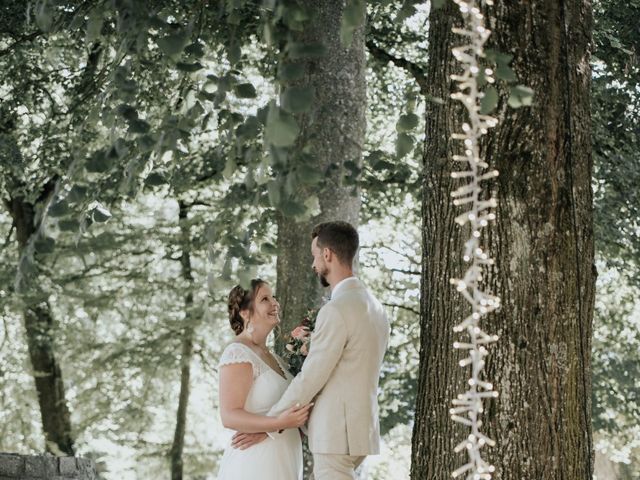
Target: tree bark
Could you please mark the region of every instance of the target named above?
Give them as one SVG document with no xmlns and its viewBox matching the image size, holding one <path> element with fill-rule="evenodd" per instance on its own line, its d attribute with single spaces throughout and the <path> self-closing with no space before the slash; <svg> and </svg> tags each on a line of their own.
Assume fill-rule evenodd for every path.
<svg viewBox="0 0 640 480">
<path fill-rule="evenodd" d="M 277 245 L 278 249 L 276 291 L 281 307 L 281 324 L 276 335 L 276 349 L 280 354 L 284 352 L 285 335 L 301 322 L 307 310 L 319 306 L 324 291 L 311 268 L 312 259 L 310 249 L 312 227 L 321 221 L 342 220 L 358 226 L 360 203 L 359 188 L 345 184 L 345 162 L 350 161 L 359 167 L 361 163 L 366 123 L 365 116 L 366 102 L 364 18 L 361 27 L 354 32 L 351 44 L 347 49 L 341 44 L 340 31 L 344 2 L 336 0 L 304 0 L 304 4 L 314 13 L 314 18 L 307 25 L 303 32 L 295 35 L 297 41 L 310 44 L 321 43 L 326 47 L 326 52 L 322 57 L 304 61 L 304 81 L 315 90 L 311 113 L 296 116 L 302 132 L 296 146 L 297 153 L 309 148 L 325 176 L 319 190 L 306 189 L 306 194 L 317 194 L 322 212 L 308 221 L 298 221 L 280 214 L 277 221 L 278 229 Z M 312 459 L 305 440 L 304 445 L 304 478 L 311 478 Z"/>
<path fill-rule="evenodd" d="M 54 454 L 74 455 L 74 441 L 71 427 L 70 414 L 65 396 L 65 390 L 61 368 L 55 354 L 53 328 L 53 318 L 48 301 L 39 295 L 32 295 L 27 291 L 22 297 L 24 302 L 24 311 L 23 315 L 27 338 L 28 349 L 33 371 L 45 439 L 46 450 Z M 22 197 L 14 197 L 7 203 L 16 228 L 16 236 L 20 253 L 24 252 L 32 235 L 36 234 L 35 214 L 36 206 Z M 44 202 L 54 184 L 50 181 L 40 199 Z"/>
<path fill-rule="evenodd" d="M 492 183 L 498 196 L 497 221 L 484 236 L 482 244 L 497 263 L 485 276 L 486 289 L 502 298 L 502 307 L 484 320 L 485 330 L 500 335 L 499 342 L 490 346 L 485 377 L 494 384 L 501 397 L 486 405 L 483 430 L 498 443 L 482 452 L 496 467 L 494 479 L 588 479 L 593 473 L 590 360 L 595 281 L 591 175 L 589 46 L 591 39 L 591 7 L 589 2 L 540 0 L 530 2 L 499 2 L 485 13 L 491 18 L 492 48 L 514 55 L 512 67 L 521 83 L 535 90 L 534 106 L 515 110 L 502 105 L 499 111 L 500 124 L 486 136 L 483 151 L 491 166 L 500 171 L 500 178 Z M 452 452 L 466 430 L 452 424 L 448 412 L 455 394 L 464 391 L 468 372 L 457 366 L 459 357 L 453 349 L 453 327 L 468 313 L 465 302 L 447 280 L 461 274 L 462 242 L 468 236 L 453 224 L 459 210 L 451 206 L 450 193 L 456 185 L 448 175 L 455 168 L 450 156 L 455 147 L 448 138 L 461 122 L 460 111 L 448 97 L 452 87 L 449 75 L 457 69 L 449 48 L 461 42 L 449 30 L 458 17 L 448 1 L 446 7 L 431 14 L 427 76 L 434 96 L 445 99 L 444 105 L 427 104 L 423 194 L 423 282 L 422 286 L 420 371 L 413 440 L 411 479 L 446 478 L 467 459 Z"/>
<path fill-rule="evenodd" d="M 192 316 L 193 304 L 193 278 L 189 246 L 191 242 L 189 228 L 185 223 L 187 219 L 188 207 L 183 201 L 179 201 L 179 217 L 182 236 L 182 247 L 183 251 L 181 257 L 182 276 L 189 286 L 184 298 L 185 306 L 185 323 L 182 336 L 181 363 L 181 380 L 175 432 L 170 454 L 171 468 L 171 480 L 183 480 L 183 454 L 187 412 L 190 393 L 190 370 L 193 353 L 194 325 Z"/>
<path fill-rule="evenodd" d="M 318 191 L 307 193 L 316 193 L 320 201 L 321 213 L 309 221 L 297 222 L 292 218 L 279 215 L 278 222 L 277 296 L 281 305 L 282 332 L 287 333 L 300 323 L 308 308 L 318 306 L 323 291 L 311 268 L 312 259 L 310 249 L 312 227 L 318 222 L 330 220 L 345 220 L 357 226 L 360 207 L 359 190 L 354 186 L 345 184 L 342 179 L 345 174 L 344 162 L 351 161 L 361 166 L 365 129 L 366 87 L 365 78 L 364 27 L 358 28 L 348 49 L 341 45 L 340 30 L 344 2 L 333 0 L 308 1 L 304 2 L 316 15 L 296 40 L 307 43 L 323 43 L 326 48 L 326 55 L 305 62 L 305 80 L 315 91 L 311 114 L 298 116 L 302 141 L 297 145 L 297 149 L 310 148 L 322 171 L 326 172 L 325 180 Z M 277 337 L 277 349 L 283 351 L 282 335 Z"/>
</svg>

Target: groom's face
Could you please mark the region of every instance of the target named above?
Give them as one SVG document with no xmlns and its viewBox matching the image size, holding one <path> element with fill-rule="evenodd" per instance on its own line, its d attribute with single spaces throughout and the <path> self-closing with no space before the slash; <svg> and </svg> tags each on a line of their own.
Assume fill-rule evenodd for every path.
<svg viewBox="0 0 640 480">
<path fill-rule="evenodd" d="M 311 252 L 313 259 L 312 268 L 318 277 L 319 280 L 323 287 L 327 287 L 330 285 L 326 278 L 329 272 L 327 265 L 324 259 L 323 252 L 322 248 L 318 247 L 317 242 L 317 237 L 312 240 L 311 248 Z"/>
</svg>

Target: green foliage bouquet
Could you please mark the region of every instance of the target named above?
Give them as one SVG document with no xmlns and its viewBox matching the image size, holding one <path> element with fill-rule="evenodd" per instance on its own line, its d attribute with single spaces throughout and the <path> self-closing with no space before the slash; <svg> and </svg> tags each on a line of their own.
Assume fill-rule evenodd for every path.
<svg viewBox="0 0 640 480">
<path fill-rule="evenodd" d="M 300 371 L 308 353 L 310 346 L 310 334 L 314 331 L 318 309 L 309 309 L 303 318 L 302 322 L 285 337 L 287 340 L 284 356 L 288 363 L 289 370 L 293 375 L 297 375 Z"/>
</svg>

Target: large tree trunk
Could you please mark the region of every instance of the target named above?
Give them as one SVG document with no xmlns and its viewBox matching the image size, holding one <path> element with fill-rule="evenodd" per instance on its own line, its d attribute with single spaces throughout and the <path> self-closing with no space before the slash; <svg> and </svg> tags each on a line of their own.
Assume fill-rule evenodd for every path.
<svg viewBox="0 0 640 480">
<path fill-rule="evenodd" d="M 359 191 L 352 185 L 345 185 L 341 179 L 345 175 L 344 162 L 351 161 L 357 165 L 361 164 L 365 130 L 366 87 L 365 78 L 364 27 L 355 31 L 351 45 L 346 49 L 340 42 L 340 29 L 344 2 L 336 0 L 308 0 L 304 3 L 317 15 L 297 38 L 299 42 L 325 44 L 326 55 L 305 62 L 305 80 L 315 91 L 312 113 L 299 116 L 298 120 L 301 126 L 302 137 L 296 149 L 310 148 L 322 171 L 326 172 L 325 181 L 320 190 L 306 192 L 317 194 L 320 201 L 321 213 L 309 221 L 297 222 L 290 217 L 280 216 L 278 222 L 277 294 L 281 305 L 282 331 L 286 333 L 299 324 L 308 308 L 318 306 L 323 291 L 311 269 L 310 235 L 313 225 L 321 221 L 332 220 L 345 220 L 357 226 L 360 206 Z M 282 351 L 282 337 L 278 337 L 277 348 Z"/>
<path fill-rule="evenodd" d="M 24 322 L 26 331 L 28 348 L 36 387 L 47 451 L 56 454 L 63 454 L 74 455 L 74 444 L 62 373 L 54 352 L 53 318 L 48 301 L 40 296 L 28 291 L 21 295 L 24 303 Z M 35 215 L 36 207 L 21 197 L 15 197 L 8 202 L 11 215 L 14 221 L 20 254 L 24 252 L 32 235 L 36 233 Z M 43 203 L 49 194 L 45 192 L 41 197 Z M 44 190 L 53 188 L 51 181 Z M 34 279 L 24 280 L 33 283 Z"/>
<path fill-rule="evenodd" d="M 184 327 L 182 335 L 181 366 L 181 379 L 179 399 L 173 444 L 170 452 L 171 470 L 171 480 L 183 480 L 183 454 L 187 412 L 190 392 L 190 370 L 193 353 L 194 321 L 192 313 L 193 309 L 193 278 L 189 246 L 191 241 L 189 228 L 186 224 L 187 219 L 188 207 L 183 201 L 179 201 L 179 216 L 182 238 L 182 247 L 183 251 L 181 257 L 182 276 L 189 286 L 184 298 L 185 306 L 185 314 Z"/>
<path fill-rule="evenodd" d="M 301 134 L 296 146 L 298 153 L 308 147 L 315 157 L 318 167 L 326 174 L 319 190 L 306 189 L 304 194 L 317 194 L 322 212 L 308 221 L 299 221 L 279 214 L 277 245 L 278 249 L 276 290 L 281 307 L 282 322 L 276 340 L 276 348 L 281 354 L 284 350 L 284 336 L 300 323 L 307 309 L 319 306 L 323 291 L 311 268 L 312 259 L 310 249 L 312 228 L 316 223 L 329 220 L 344 220 L 357 227 L 360 207 L 359 191 L 355 186 L 344 184 L 345 170 L 344 163 L 348 161 L 361 166 L 365 131 L 366 85 L 365 79 L 366 67 L 364 48 L 364 27 L 355 30 L 349 49 L 343 46 L 339 37 L 344 2 L 339 0 L 304 0 L 306 4 L 315 14 L 302 33 L 296 35 L 296 41 L 310 44 L 321 43 L 326 47 L 326 54 L 319 58 L 305 61 L 304 82 L 314 88 L 312 112 L 298 116 Z M 312 470 L 312 458 L 304 441 L 304 478 L 309 478 Z"/>
<path fill-rule="evenodd" d="M 490 132 L 483 151 L 491 164 L 501 172 L 496 185 L 498 198 L 497 223 L 482 240 L 497 266 L 486 275 L 486 289 L 502 297 L 502 308 L 485 319 L 486 330 L 500 335 L 499 342 L 490 346 L 485 377 L 495 385 L 501 396 L 486 407 L 483 430 L 498 443 L 482 452 L 496 467 L 495 479 L 590 479 L 593 471 L 591 427 L 590 358 L 595 279 L 591 182 L 589 45 L 591 36 L 591 11 L 589 2 L 539 0 L 530 2 L 499 2 L 486 13 L 497 21 L 490 23 L 496 50 L 514 55 L 513 67 L 520 81 L 536 91 L 534 107 L 515 110 L 502 107 L 499 126 Z M 464 391 L 468 373 L 458 366 L 459 354 L 452 349 L 454 327 L 470 309 L 447 280 L 462 273 L 462 244 L 469 234 L 456 227 L 453 220 L 460 210 L 451 206 L 450 193 L 456 185 L 448 173 L 455 169 L 450 155 L 455 147 L 448 138 L 461 122 L 461 110 L 448 98 L 453 86 L 448 76 L 457 70 L 450 49 L 461 41 L 449 31 L 457 16 L 450 1 L 446 7 L 431 13 L 428 76 L 431 95 L 445 99 L 444 105 L 427 104 L 423 208 L 423 283 L 422 288 L 420 369 L 413 441 L 411 479 L 446 478 L 467 459 L 453 452 L 453 446 L 462 440 L 465 430 L 452 424 L 448 412 L 455 394 Z"/>
</svg>

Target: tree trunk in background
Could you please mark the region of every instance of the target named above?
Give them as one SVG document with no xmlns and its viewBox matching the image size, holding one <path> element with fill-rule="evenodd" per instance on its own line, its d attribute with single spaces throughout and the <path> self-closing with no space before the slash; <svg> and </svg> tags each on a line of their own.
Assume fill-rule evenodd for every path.
<svg viewBox="0 0 640 480">
<path fill-rule="evenodd" d="M 497 220 L 482 242 L 496 261 L 496 268 L 486 275 L 486 289 L 502 297 L 502 308 L 484 320 L 487 332 L 500 334 L 499 342 L 490 346 L 485 377 L 495 385 L 501 397 L 486 406 L 482 430 L 498 442 L 495 447 L 485 447 L 482 454 L 496 466 L 495 479 L 590 479 L 593 471 L 591 424 L 590 359 L 595 280 L 591 178 L 589 45 L 591 37 L 591 11 L 589 2 L 547 0 L 527 2 L 499 2 L 486 13 L 491 17 L 492 41 L 498 51 L 515 55 L 512 65 L 520 83 L 535 89 L 534 106 L 521 109 L 501 108 L 500 125 L 489 133 L 484 150 L 489 163 L 501 172 L 496 185 L 498 198 Z M 460 276 L 462 243 L 468 232 L 461 234 L 453 219 L 460 210 L 451 206 L 450 192 L 456 186 L 448 175 L 452 170 L 450 133 L 460 122 L 460 111 L 448 97 L 452 85 L 448 75 L 457 70 L 449 48 L 461 42 L 449 30 L 457 15 L 448 1 L 446 7 L 432 13 L 429 34 L 429 94 L 445 99 L 445 105 L 427 103 L 423 209 L 423 268 L 420 369 L 413 440 L 411 479 L 449 478 L 452 470 L 467 462 L 465 457 L 452 452 L 465 431 L 449 419 L 450 401 L 464 389 L 468 371 L 457 366 L 458 355 L 452 348 L 454 327 L 470 309 L 447 280 Z"/>
<path fill-rule="evenodd" d="M 62 373 L 54 351 L 53 318 L 48 301 L 41 295 L 33 295 L 28 286 L 22 297 L 24 304 L 24 321 L 30 358 L 36 387 L 47 451 L 56 454 L 74 455 L 74 441 L 71 428 L 70 415 L 65 396 L 65 390 Z M 21 197 L 14 197 L 7 204 L 16 228 L 16 234 L 20 255 L 24 253 L 30 238 L 37 230 L 35 219 L 36 206 Z M 53 188 L 53 182 L 49 182 L 37 203 L 43 204 Z M 27 281 L 35 283 L 34 278 Z M 33 275 L 38 276 L 37 271 Z"/>
<path fill-rule="evenodd" d="M 190 391 L 190 370 L 193 353 L 194 319 L 192 314 L 193 304 L 193 278 L 189 246 L 191 242 L 189 227 L 185 222 L 187 221 L 188 208 L 183 201 L 179 201 L 179 219 L 182 237 L 182 255 L 180 259 L 183 278 L 189 286 L 184 298 L 185 310 L 184 327 L 182 337 L 181 364 L 181 380 L 175 432 L 172 447 L 170 452 L 171 470 L 171 480 L 183 480 L 183 453 L 187 413 Z"/>
<path fill-rule="evenodd" d="M 291 218 L 280 215 L 278 222 L 277 294 L 281 305 L 281 333 L 287 333 L 300 323 L 308 308 L 318 306 L 323 293 L 319 283 L 311 268 L 312 259 L 310 250 L 312 226 L 321 221 L 332 220 L 345 220 L 357 226 L 360 207 L 359 192 L 351 185 L 343 185 L 341 178 L 344 174 L 344 161 L 352 161 L 360 166 L 364 140 L 366 99 L 364 29 L 360 28 L 355 31 L 351 45 L 347 50 L 340 44 L 340 29 L 344 2 L 335 0 L 308 0 L 304 3 L 318 15 L 308 25 L 296 40 L 303 42 L 324 44 L 327 50 L 325 55 L 305 62 L 305 81 L 314 88 L 315 92 L 311 115 L 299 116 L 303 141 L 299 148 L 310 147 L 322 170 L 326 171 L 325 182 L 317 192 L 322 212 L 311 220 L 298 223 Z M 282 352 L 283 344 L 281 334 L 277 339 L 277 349 Z"/>
<path fill-rule="evenodd" d="M 281 354 L 284 349 L 284 336 L 300 323 L 308 309 L 319 305 L 324 292 L 311 268 L 312 259 L 310 249 L 312 227 L 321 221 L 342 220 L 358 226 L 360 205 L 359 190 L 352 185 L 345 185 L 342 179 L 345 175 L 344 162 L 350 161 L 359 166 L 362 162 L 362 149 L 365 134 L 366 84 L 365 76 L 366 70 L 364 28 L 356 29 L 350 48 L 345 49 L 340 42 L 340 30 L 344 3 L 337 0 L 306 0 L 304 4 L 316 13 L 302 33 L 296 36 L 296 41 L 307 43 L 323 43 L 326 48 L 326 55 L 305 62 L 304 82 L 314 88 L 312 113 L 298 116 L 302 136 L 296 146 L 299 152 L 305 147 L 310 148 L 320 169 L 325 172 L 323 185 L 307 192 L 317 194 L 322 212 L 309 221 L 298 222 L 281 214 L 278 218 L 278 246 L 276 291 L 281 307 L 281 324 L 276 335 L 276 349 Z M 312 470 L 312 459 L 305 440 L 304 445 L 304 479 L 309 478 Z"/>
</svg>

